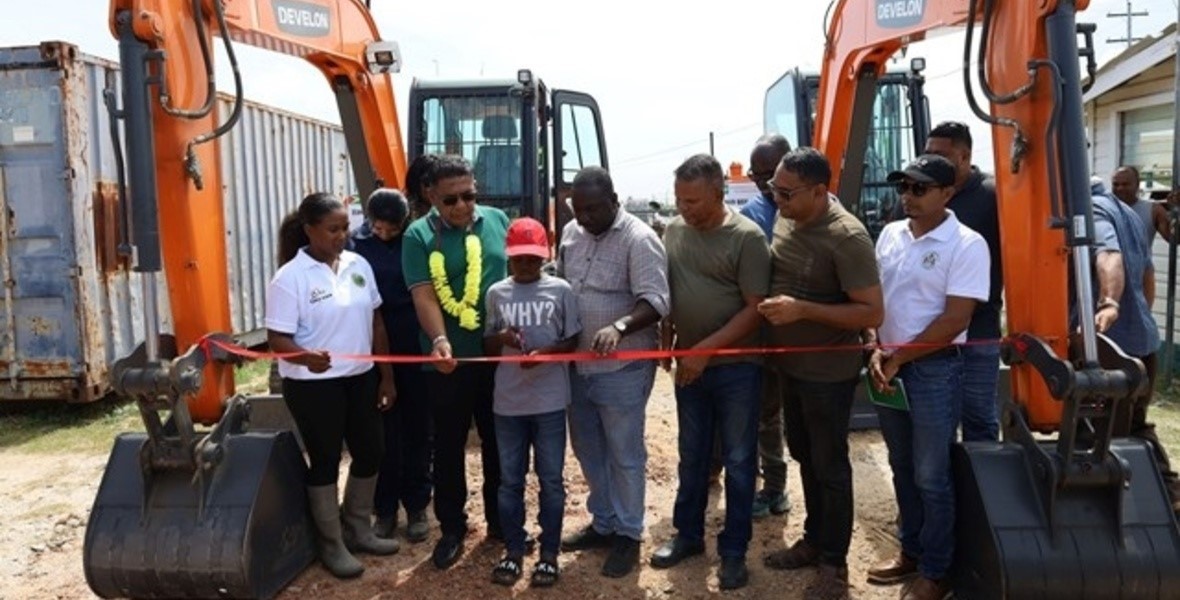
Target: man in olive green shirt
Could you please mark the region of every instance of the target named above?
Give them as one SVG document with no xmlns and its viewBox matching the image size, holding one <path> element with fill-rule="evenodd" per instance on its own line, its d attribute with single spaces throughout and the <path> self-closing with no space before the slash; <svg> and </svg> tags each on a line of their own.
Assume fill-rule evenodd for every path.
<svg viewBox="0 0 1180 600">
<path fill-rule="evenodd" d="M 771 342 L 774 346 L 832 347 L 832 350 L 779 354 L 773 359 L 783 378 L 785 428 L 789 453 L 799 463 L 807 513 L 803 538 L 787 549 L 776 551 L 764 559 L 768 568 L 791 569 L 819 565 L 819 575 L 814 585 L 823 596 L 847 594 L 847 556 L 853 520 L 852 476 L 847 439 L 851 406 L 862 363 L 860 331 L 880 325 L 883 315 L 883 301 L 873 243 L 862 223 L 829 198 L 830 165 L 824 156 L 813 148 L 800 148 L 785 155 L 770 184 L 783 219 L 777 222 L 771 249 L 772 257 L 770 296 L 758 309 L 772 325 Z"/>
<path fill-rule="evenodd" d="M 679 482 L 673 520 L 677 535 L 654 552 L 651 563 L 655 568 L 667 568 L 704 551 L 704 523 L 713 440 L 719 436 L 725 470 L 726 519 L 716 545 L 722 562 L 719 577 L 720 589 L 737 589 L 747 584 L 748 576 L 745 557 L 752 530 L 752 514 L 757 466 L 757 433 L 761 402 L 761 361 L 758 355 L 737 356 L 689 356 L 678 359 L 675 377 L 678 420 Z M 680 215 L 667 226 L 664 239 L 668 258 L 672 311 L 665 323 L 665 348 L 674 337 L 674 348 L 704 350 L 758 345 L 761 319 L 756 307 L 766 296 L 770 255 L 762 232 L 754 222 L 725 206 L 723 168 L 712 156 L 701 154 L 689 158 L 676 170 L 675 193 Z"/>
</svg>

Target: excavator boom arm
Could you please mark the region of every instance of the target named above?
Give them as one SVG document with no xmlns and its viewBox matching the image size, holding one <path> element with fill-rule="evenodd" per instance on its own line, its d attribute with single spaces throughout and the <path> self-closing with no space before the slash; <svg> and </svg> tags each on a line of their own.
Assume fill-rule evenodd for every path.
<svg viewBox="0 0 1180 600">
<path fill-rule="evenodd" d="M 303 58 L 322 72 L 337 98 L 359 193 L 364 197 L 379 185 L 402 186 L 405 172 L 405 155 L 389 73 L 401 65 L 396 45 L 381 40 L 371 14 L 359 0 L 112 0 L 110 7 L 111 30 L 119 40 L 124 80 L 122 115 L 126 123 L 129 200 L 133 222 L 131 236 L 137 265 L 148 281 L 162 267 L 167 275 L 167 292 L 174 324 L 176 348 L 182 351 L 210 333 L 231 331 L 221 181 L 213 140 L 232 125 L 236 114 L 216 115 L 212 50 L 215 33 L 226 45 L 241 95 L 232 43 L 243 43 Z M 206 423 L 217 421 L 233 389 L 232 370 L 210 360 L 188 404 L 195 420 Z M 147 358 L 150 362 L 158 358 L 154 311 L 148 306 Z"/>
<path fill-rule="evenodd" d="M 1068 274 L 1069 246 L 1085 244 L 1085 235 L 1066 235 L 1062 230 L 1083 232 L 1089 228 L 1089 201 L 1084 142 L 1075 138 L 1083 129 L 1073 15 L 1089 3 L 1085 0 L 1048 0 L 1040 3 L 1006 0 L 838 0 L 828 24 L 814 138 L 816 147 L 831 159 L 837 192 L 862 178 L 864 143 L 870 125 L 874 85 L 893 53 L 939 29 L 983 21 L 986 13 L 987 52 L 982 56 L 988 89 L 1002 90 L 990 97 L 990 114 L 982 114 L 992 125 L 1008 331 L 1045 341 L 1059 358 L 1068 356 L 1069 319 Z M 1012 371 L 1013 399 L 1025 409 L 1033 429 L 1054 431 L 1061 419 L 1061 405 L 1031 364 L 1014 364 Z M 1083 218 L 1079 230 L 1063 227 L 1075 214 Z M 1062 48 L 1073 48 L 1074 56 L 1060 56 Z M 1053 45 L 1054 39 L 1072 43 Z"/>
</svg>

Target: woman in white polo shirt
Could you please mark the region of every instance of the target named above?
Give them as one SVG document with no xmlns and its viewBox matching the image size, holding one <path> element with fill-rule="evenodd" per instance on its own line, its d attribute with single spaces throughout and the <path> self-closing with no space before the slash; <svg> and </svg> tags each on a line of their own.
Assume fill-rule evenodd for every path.
<svg viewBox="0 0 1180 600">
<path fill-rule="evenodd" d="M 378 308 L 381 302 L 371 267 L 362 257 L 345 249 L 349 231 L 348 213 L 340 199 L 328 193 L 314 193 L 304 198 L 299 207 L 296 234 L 303 233 L 298 253 L 279 268 L 268 286 L 266 320 L 270 349 L 290 356 L 279 361 L 284 400 L 296 422 L 309 457 L 308 499 L 319 536 L 317 547 L 321 561 L 336 577 L 358 577 L 365 567 L 348 550 L 390 555 L 398 550 L 397 541 L 376 538 L 370 526 L 377 475 L 384 448 L 379 410 L 390 407 L 395 397 L 392 370 L 387 363 L 375 369 L 371 361 L 346 358 L 350 355 L 387 354 L 387 337 Z M 352 460 L 342 506 L 338 502 L 337 483 L 342 444 L 347 441 Z"/>
</svg>

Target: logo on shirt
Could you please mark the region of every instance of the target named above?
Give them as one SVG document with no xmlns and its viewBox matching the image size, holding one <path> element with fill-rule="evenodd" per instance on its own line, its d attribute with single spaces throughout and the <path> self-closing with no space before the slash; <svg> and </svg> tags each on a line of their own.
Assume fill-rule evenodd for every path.
<svg viewBox="0 0 1180 600">
<path fill-rule="evenodd" d="M 359 273 L 353 273 L 351 278 L 353 283 L 358 287 L 365 287 L 365 280 L 364 276 Z"/>
<path fill-rule="evenodd" d="M 933 269 L 937 264 L 939 260 L 939 256 L 937 252 L 932 251 L 923 256 L 922 262 L 922 266 L 927 269 Z"/>
<path fill-rule="evenodd" d="M 504 321 L 511 326 L 518 327 L 532 327 L 543 326 L 552 321 L 556 310 L 555 304 L 551 301 L 522 301 L 520 302 L 510 302 L 501 306 L 501 313 Z"/>
<path fill-rule="evenodd" d="M 333 292 L 331 290 L 320 288 L 312 288 L 310 295 L 310 304 L 315 304 L 321 301 L 329 299 L 333 296 Z"/>
</svg>

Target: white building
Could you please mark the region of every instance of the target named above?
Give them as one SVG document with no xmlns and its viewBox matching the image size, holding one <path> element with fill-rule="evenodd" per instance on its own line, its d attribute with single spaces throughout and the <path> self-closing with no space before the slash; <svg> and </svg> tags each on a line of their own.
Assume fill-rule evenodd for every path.
<svg viewBox="0 0 1180 600">
<path fill-rule="evenodd" d="M 1155 36 L 1141 40 L 1100 67 L 1092 87 L 1084 95 L 1087 135 L 1091 143 L 1090 156 L 1090 172 L 1101 178 L 1109 188 L 1111 175 L 1118 166 L 1129 165 L 1139 168 L 1144 195 L 1150 190 L 1170 189 L 1172 185 L 1172 160 L 1175 117 L 1175 81 L 1176 27 L 1174 23 Z M 1153 251 L 1156 276 L 1156 300 L 1153 310 L 1163 338 L 1166 325 L 1168 259 L 1168 245 L 1157 236 Z M 1180 319 L 1180 302 L 1175 313 Z"/>
<path fill-rule="evenodd" d="M 1091 171 L 1108 183 L 1112 172 L 1121 165 L 1135 165 L 1140 171 L 1146 188 L 1170 188 L 1172 179 L 1172 157 L 1174 116 L 1174 84 L 1176 36 L 1176 25 L 1172 24 L 1157 36 L 1145 38 L 1100 67 L 1092 87 L 1084 96 L 1088 135 L 1091 142 Z"/>
</svg>

